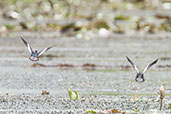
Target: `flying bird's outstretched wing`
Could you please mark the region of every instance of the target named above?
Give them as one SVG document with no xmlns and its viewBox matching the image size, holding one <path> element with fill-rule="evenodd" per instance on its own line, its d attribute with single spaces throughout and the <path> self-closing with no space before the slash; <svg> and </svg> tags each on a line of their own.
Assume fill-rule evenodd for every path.
<svg viewBox="0 0 171 114">
<path fill-rule="evenodd" d="M 159 58 L 153 61 L 153 62 L 148 65 L 147 66 L 144 70 L 143 73 L 145 73 L 152 65 L 156 64 L 159 59 Z"/>
<path fill-rule="evenodd" d="M 33 51 L 29 43 L 27 43 L 21 36 L 21 39 L 24 43 L 28 49 L 30 53 L 31 55 Z"/>
<path fill-rule="evenodd" d="M 129 57 L 126 56 L 127 59 L 136 71 L 138 74 L 139 72 L 139 71 L 137 67 L 129 58 Z"/>
<path fill-rule="evenodd" d="M 48 47 L 42 50 L 38 53 L 38 57 L 48 50 L 57 45 L 53 45 L 55 46 Z"/>
</svg>

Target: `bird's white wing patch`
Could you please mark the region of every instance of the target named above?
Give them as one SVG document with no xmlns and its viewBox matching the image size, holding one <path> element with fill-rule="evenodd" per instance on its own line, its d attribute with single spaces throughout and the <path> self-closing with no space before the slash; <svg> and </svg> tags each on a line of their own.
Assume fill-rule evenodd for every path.
<svg viewBox="0 0 171 114">
<path fill-rule="evenodd" d="M 42 50 L 38 53 L 38 57 L 48 50 L 55 46 L 56 45 L 49 47 Z"/>
</svg>

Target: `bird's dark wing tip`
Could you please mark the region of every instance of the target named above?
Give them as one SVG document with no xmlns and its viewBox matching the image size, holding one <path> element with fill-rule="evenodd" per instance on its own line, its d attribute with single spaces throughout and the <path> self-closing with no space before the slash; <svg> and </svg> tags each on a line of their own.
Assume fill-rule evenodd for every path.
<svg viewBox="0 0 171 114">
<path fill-rule="evenodd" d="M 124 56 L 128 59 L 130 58 L 126 55 Z"/>
<path fill-rule="evenodd" d="M 156 61 L 157 63 L 160 58 L 157 58 Z"/>
<path fill-rule="evenodd" d="M 159 58 L 158 58 L 152 63 L 154 64 L 158 62 Z"/>
<path fill-rule="evenodd" d="M 19 37 L 21 38 L 19 39 L 24 40 L 22 36 Z"/>
</svg>

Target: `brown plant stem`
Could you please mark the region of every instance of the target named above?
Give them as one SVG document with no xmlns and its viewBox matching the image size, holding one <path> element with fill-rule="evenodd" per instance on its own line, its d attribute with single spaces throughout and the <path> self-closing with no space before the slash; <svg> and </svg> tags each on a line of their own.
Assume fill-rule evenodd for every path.
<svg viewBox="0 0 171 114">
<path fill-rule="evenodd" d="M 160 99 L 160 112 L 162 110 L 163 100 L 164 99 Z"/>
</svg>

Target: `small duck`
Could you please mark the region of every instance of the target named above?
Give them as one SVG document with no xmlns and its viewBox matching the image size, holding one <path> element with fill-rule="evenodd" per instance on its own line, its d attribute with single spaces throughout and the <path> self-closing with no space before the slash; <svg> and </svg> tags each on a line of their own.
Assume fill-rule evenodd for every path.
<svg viewBox="0 0 171 114">
<path fill-rule="evenodd" d="M 30 53 L 31 54 L 29 58 L 30 60 L 36 62 L 34 61 L 39 61 L 39 56 L 41 55 L 48 50 L 55 46 L 56 45 L 49 47 L 48 47 L 44 49 L 39 52 L 36 50 L 35 51 L 31 48 L 30 44 L 21 37 L 21 39 L 27 47 Z"/>
<path fill-rule="evenodd" d="M 159 58 L 155 60 L 151 63 L 148 65 L 147 66 L 143 71 L 144 72 L 139 72 L 138 68 L 137 67 L 129 58 L 129 57 L 126 56 L 127 59 L 136 71 L 137 74 L 135 80 L 137 82 L 144 82 L 145 81 L 144 77 L 144 73 L 153 65 L 156 64 L 159 59 Z"/>
</svg>

